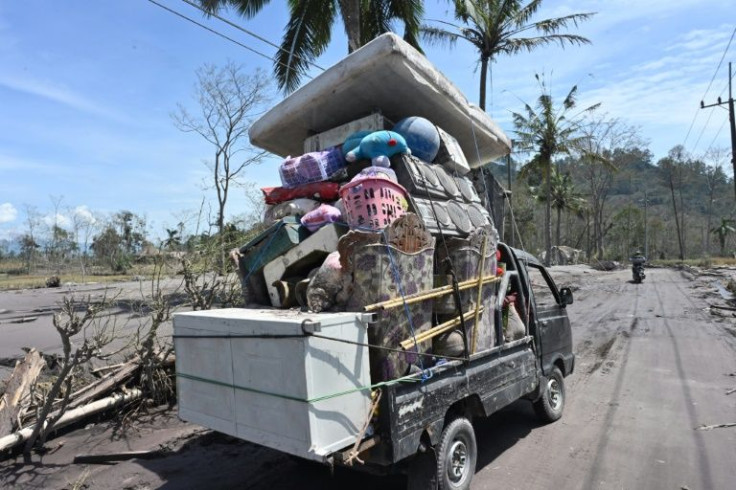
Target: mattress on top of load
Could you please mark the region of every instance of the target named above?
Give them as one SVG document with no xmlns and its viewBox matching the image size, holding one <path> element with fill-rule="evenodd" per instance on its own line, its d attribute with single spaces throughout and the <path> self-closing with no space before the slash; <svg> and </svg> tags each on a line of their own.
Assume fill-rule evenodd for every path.
<svg viewBox="0 0 736 490">
<path fill-rule="evenodd" d="M 491 118 L 477 106 L 470 104 L 457 87 L 429 62 L 427 58 L 393 33 L 386 33 L 357 50 L 313 79 L 291 94 L 256 121 L 248 133 L 253 144 L 280 156 L 302 154 L 304 140 L 311 135 L 331 129 L 378 110 L 390 120 L 397 121 L 410 116 L 425 117 L 456 138 L 471 167 L 475 168 L 508 153 L 510 149 L 510 141 Z"/>
</svg>

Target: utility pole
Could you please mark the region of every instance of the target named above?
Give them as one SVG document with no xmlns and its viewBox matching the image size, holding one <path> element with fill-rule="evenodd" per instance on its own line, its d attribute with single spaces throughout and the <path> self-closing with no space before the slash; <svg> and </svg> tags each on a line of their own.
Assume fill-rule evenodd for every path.
<svg viewBox="0 0 736 490">
<path fill-rule="evenodd" d="M 648 258 L 649 257 L 648 250 L 648 206 L 649 202 L 647 192 L 645 189 L 644 194 L 644 198 L 637 201 L 644 204 L 644 209 L 644 256 Z"/>
<path fill-rule="evenodd" d="M 729 61 L 729 96 L 728 101 L 724 102 L 718 96 L 717 103 L 706 105 L 701 100 L 701 109 L 728 104 L 732 152 L 732 167 L 734 171 L 734 186 L 735 198 L 736 196 L 736 117 L 734 113 L 734 101 L 732 93 L 732 63 Z"/>
<path fill-rule="evenodd" d="M 506 242 L 513 247 L 515 246 L 514 233 L 514 224 L 515 226 L 511 199 L 512 195 L 511 186 L 511 166 L 512 162 L 511 151 L 507 156 L 506 160 L 507 172 L 507 188 L 505 191 L 505 199 L 509 202 L 507 202 L 509 210 L 508 217 L 509 228 L 510 236 L 506 238 Z M 513 140 L 512 142 L 512 148 L 513 146 Z"/>
<path fill-rule="evenodd" d="M 644 242 L 645 240 L 644 249 L 645 247 L 644 255 L 647 259 L 649 258 L 648 249 L 648 222 L 647 217 L 648 203 L 647 192 L 645 189 L 644 194 L 644 229 L 645 235 Z"/>
</svg>

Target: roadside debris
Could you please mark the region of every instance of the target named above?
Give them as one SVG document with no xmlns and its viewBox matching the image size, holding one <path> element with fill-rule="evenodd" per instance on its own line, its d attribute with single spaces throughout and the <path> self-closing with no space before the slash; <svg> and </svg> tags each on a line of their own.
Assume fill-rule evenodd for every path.
<svg viewBox="0 0 736 490">
<path fill-rule="evenodd" d="M 0 436 L 11 433 L 19 425 L 17 421 L 19 420 L 29 404 L 28 397 L 34 384 L 45 364 L 44 360 L 37 350 L 33 349 L 28 352 L 23 360 L 17 362 L 14 370 L 6 386 L 4 395 L 0 399 Z"/>
<path fill-rule="evenodd" d="M 732 423 L 728 423 L 712 425 L 702 425 L 699 427 L 695 428 L 695 430 L 699 430 L 704 431 L 710 430 L 718 428 L 723 428 L 736 427 L 736 422 Z"/>
<path fill-rule="evenodd" d="M 124 461 L 132 459 L 143 459 L 148 460 L 158 458 L 165 455 L 166 451 L 162 449 L 155 449 L 157 450 L 143 451 L 131 451 L 102 454 L 95 454 L 75 455 L 73 462 L 75 464 L 106 464 L 112 462 Z"/>
</svg>

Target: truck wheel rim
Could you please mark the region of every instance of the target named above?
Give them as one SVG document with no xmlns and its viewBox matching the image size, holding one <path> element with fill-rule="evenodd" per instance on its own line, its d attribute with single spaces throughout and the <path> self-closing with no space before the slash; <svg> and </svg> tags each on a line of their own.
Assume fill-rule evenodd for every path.
<svg viewBox="0 0 736 490">
<path fill-rule="evenodd" d="M 462 441 L 458 440 L 453 443 L 448 453 L 447 458 L 448 463 L 447 468 L 448 476 L 452 482 L 456 483 L 461 481 L 465 476 L 467 469 L 467 449 L 466 444 Z"/>
<path fill-rule="evenodd" d="M 560 385 L 557 380 L 551 378 L 548 382 L 548 392 L 550 407 L 555 411 L 559 410 L 562 405 L 563 400 L 563 396 L 562 391 Z"/>
</svg>

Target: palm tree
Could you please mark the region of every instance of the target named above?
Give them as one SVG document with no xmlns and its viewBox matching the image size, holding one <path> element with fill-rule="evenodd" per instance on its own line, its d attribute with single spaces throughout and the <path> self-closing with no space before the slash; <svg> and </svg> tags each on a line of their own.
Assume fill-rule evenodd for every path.
<svg viewBox="0 0 736 490">
<path fill-rule="evenodd" d="M 447 27 L 422 26 L 421 31 L 423 36 L 428 42 L 453 44 L 460 38 L 472 44 L 478 53 L 480 66 L 480 88 L 479 105 L 481 109 L 486 110 L 486 80 L 492 63 L 499 54 L 516 54 L 522 51 L 531 51 L 541 46 L 557 43 L 564 48 L 565 44 L 575 45 L 590 44 L 590 40 L 578 35 L 558 33 L 563 29 L 589 19 L 595 13 L 583 13 L 531 22 L 530 20 L 540 7 L 542 0 L 532 0 L 527 3 L 517 0 L 455 0 L 456 19 L 462 22 L 462 25 L 438 20 L 432 21 Z M 530 37 L 525 36 L 530 31 L 537 35 Z"/>
<path fill-rule="evenodd" d="M 726 218 L 721 218 L 721 222 L 719 226 L 714 228 L 709 231 L 716 235 L 719 241 L 720 247 L 720 255 L 723 256 L 725 247 L 726 240 L 729 235 L 736 232 L 736 228 L 733 227 L 734 220 Z"/>
<path fill-rule="evenodd" d="M 569 173 L 563 174 L 554 168 L 551 171 L 550 183 L 551 189 L 549 193 L 551 200 L 551 208 L 555 210 L 557 215 L 556 228 L 556 245 L 561 245 L 561 218 L 563 212 L 571 212 L 581 216 L 585 207 L 585 199 L 577 191 Z M 547 198 L 547 194 L 546 190 L 538 187 L 531 190 L 535 199 L 541 202 L 546 202 Z"/>
<path fill-rule="evenodd" d="M 573 86 L 559 107 L 554 106 L 552 96 L 539 74 L 535 76 L 540 85 L 541 93 L 535 107 L 525 103 L 525 114 L 512 112 L 517 138 L 516 145 L 519 150 L 523 151 L 536 152 L 528 166 L 541 174 L 545 183 L 546 198 L 545 215 L 545 247 L 547 258 L 551 257 L 551 219 L 552 193 L 551 178 L 553 157 L 560 155 L 569 154 L 576 148 L 580 148 L 584 138 L 579 132 L 580 128 L 580 116 L 596 109 L 601 104 L 594 104 L 571 116 L 570 111 L 576 107 L 577 86 Z"/>
<path fill-rule="evenodd" d="M 420 0 L 289 0 L 290 18 L 278 53 L 274 59 L 274 71 L 280 88 L 289 93 L 298 87 L 301 79 L 308 71 L 309 66 L 327 47 L 331 39 L 331 30 L 338 14 L 342 17 L 343 24 L 348 38 L 348 52 L 352 52 L 382 33 L 391 31 L 392 21 L 398 20 L 404 23 L 404 40 L 419 50 L 418 37 L 424 3 Z M 244 17 L 250 19 L 257 15 L 270 0 L 199 0 L 201 7 L 209 14 L 214 14 L 226 6 L 232 6 Z"/>
</svg>

